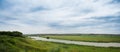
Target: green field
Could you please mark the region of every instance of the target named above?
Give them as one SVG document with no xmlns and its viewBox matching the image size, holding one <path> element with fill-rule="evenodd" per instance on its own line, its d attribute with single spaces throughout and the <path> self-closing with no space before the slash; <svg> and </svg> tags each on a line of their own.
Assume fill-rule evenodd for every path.
<svg viewBox="0 0 120 52">
<path fill-rule="evenodd" d="M 120 48 L 116 48 L 110 47 L 106 48 L 102 47 L 98 47 L 86 46 L 81 46 L 69 44 L 54 43 L 52 42 L 39 41 L 33 40 L 31 39 L 26 37 L 26 38 L 21 37 L 17 37 L 5 36 L 0 36 L 0 52 L 120 52 Z"/>
<path fill-rule="evenodd" d="M 56 39 L 60 39 L 69 40 L 76 41 L 80 41 L 93 42 L 120 42 L 120 36 L 106 35 L 77 35 L 73 36 L 69 35 L 71 36 L 65 35 L 60 36 L 58 35 L 54 36 L 50 35 L 52 36 L 41 36 L 44 37 L 48 37 Z"/>
</svg>

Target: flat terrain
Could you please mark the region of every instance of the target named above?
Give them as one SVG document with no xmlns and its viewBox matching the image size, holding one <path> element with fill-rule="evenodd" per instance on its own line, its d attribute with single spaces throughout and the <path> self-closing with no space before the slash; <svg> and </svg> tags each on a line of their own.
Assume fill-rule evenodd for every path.
<svg viewBox="0 0 120 52">
<path fill-rule="evenodd" d="M 0 52 L 120 52 L 120 48 L 119 47 L 113 48 L 115 47 L 105 47 L 107 48 L 103 47 L 100 47 L 86 46 L 77 45 L 67 44 L 56 43 L 43 41 L 38 41 L 25 37 L 26 38 L 18 37 L 4 36 L 0 36 Z"/>
<path fill-rule="evenodd" d="M 72 36 L 67 36 L 69 35 L 65 36 L 67 35 L 58 36 L 60 35 L 51 36 L 53 35 L 49 36 L 41 36 L 43 37 L 47 37 L 55 39 L 61 39 L 66 40 L 79 41 L 92 42 L 120 42 L 120 36 L 116 35 L 118 36 L 108 35 L 82 35 L 78 36 L 80 35 Z"/>
<path fill-rule="evenodd" d="M 49 39 L 41 37 L 35 36 L 30 37 L 36 40 L 46 41 L 59 43 L 69 44 L 80 45 L 95 46 L 98 47 L 120 47 L 120 43 L 105 43 L 101 42 L 103 43 L 97 42 L 87 42 L 75 41 L 65 40 L 53 39 Z"/>
</svg>

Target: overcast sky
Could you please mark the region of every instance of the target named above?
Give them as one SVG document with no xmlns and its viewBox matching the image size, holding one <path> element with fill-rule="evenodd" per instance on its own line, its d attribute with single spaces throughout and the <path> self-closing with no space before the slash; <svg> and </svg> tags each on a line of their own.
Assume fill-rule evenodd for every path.
<svg viewBox="0 0 120 52">
<path fill-rule="evenodd" d="M 0 31 L 20 31 L 24 33 L 104 33 L 111 34 L 109 33 L 116 34 L 120 34 L 120 0 L 0 0 Z"/>
</svg>

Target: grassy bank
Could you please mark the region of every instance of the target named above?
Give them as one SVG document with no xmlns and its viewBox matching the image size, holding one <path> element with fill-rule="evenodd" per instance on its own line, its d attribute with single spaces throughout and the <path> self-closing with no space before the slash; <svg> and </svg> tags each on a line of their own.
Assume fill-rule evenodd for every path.
<svg viewBox="0 0 120 52">
<path fill-rule="evenodd" d="M 77 35 L 79 36 L 42 36 L 44 37 L 48 37 L 56 39 L 60 39 L 69 40 L 76 41 L 80 41 L 93 42 L 120 42 L 120 36 L 106 35 L 79 35 L 81 36 Z"/>
<path fill-rule="evenodd" d="M 120 52 L 120 48 L 115 48 L 111 47 L 107 48 L 99 47 L 85 46 L 80 46 L 76 45 L 66 44 L 55 43 L 42 41 L 36 41 L 28 38 L 18 37 L 4 36 L 0 36 L 0 52 Z"/>
</svg>

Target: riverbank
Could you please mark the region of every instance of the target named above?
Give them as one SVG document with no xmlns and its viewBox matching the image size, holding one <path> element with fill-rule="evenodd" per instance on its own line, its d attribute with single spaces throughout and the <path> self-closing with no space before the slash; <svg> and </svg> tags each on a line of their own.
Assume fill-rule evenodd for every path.
<svg viewBox="0 0 120 52">
<path fill-rule="evenodd" d="M 62 43 L 69 44 L 82 45 L 92 46 L 103 47 L 120 47 L 120 43 L 103 43 L 91 42 L 86 42 L 74 41 L 65 40 L 53 39 L 48 39 L 40 37 L 38 37 L 32 36 L 34 37 L 30 37 L 36 40 L 46 41 L 53 42 Z"/>
<path fill-rule="evenodd" d="M 26 37 L 22 38 L 24 37 L 18 37 L 4 36 L 0 36 L 0 52 L 120 52 L 120 48 L 118 47 L 99 47 L 89 46 L 77 45 L 69 44 L 57 43 L 53 42 L 43 41 L 33 39 Z"/>
</svg>

